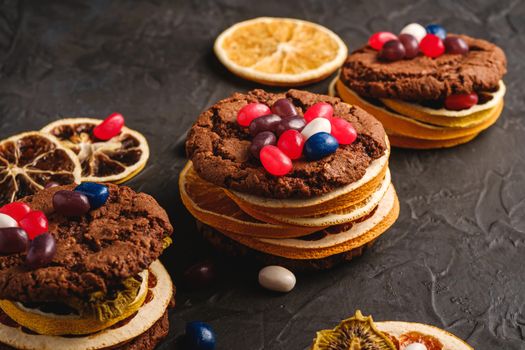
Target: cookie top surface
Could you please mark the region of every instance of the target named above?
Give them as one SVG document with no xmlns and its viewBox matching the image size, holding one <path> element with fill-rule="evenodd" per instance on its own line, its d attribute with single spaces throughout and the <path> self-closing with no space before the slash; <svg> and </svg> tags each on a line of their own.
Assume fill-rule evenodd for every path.
<svg viewBox="0 0 525 350">
<path fill-rule="evenodd" d="M 245 193 L 272 198 L 305 198 L 325 194 L 335 189 L 354 182 L 361 178 L 372 161 L 382 156 L 387 148 L 384 129 L 376 119 L 362 109 L 345 104 L 338 98 L 297 90 L 276 94 L 257 89 L 246 93 L 235 93 L 230 97 L 220 101 L 204 112 L 200 116 L 189 132 L 186 144 L 187 153 L 197 173 L 204 179 L 221 187 Z M 307 108 L 318 102 L 328 102 L 334 107 L 334 117 L 339 117 L 351 122 L 358 134 L 357 140 L 352 145 L 341 145 L 336 152 L 318 161 L 294 160 L 292 172 L 282 177 L 273 176 L 266 171 L 257 159 L 251 156 L 249 149 L 252 138 L 247 129 L 237 123 L 237 112 L 248 103 L 257 102 L 271 106 L 276 100 L 287 97 L 294 104 L 299 114 L 303 114 Z"/>
<path fill-rule="evenodd" d="M 25 264 L 25 253 L 0 256 L 0 299 L 28 302 L 60 301 L 70 297 L 87 298 L 91 293 L 100 291 L 105 292 L 125 279 L 136 275 L 145 269 L 160 256 L 163 250 L 163 239 L 171 234 L 173 230 L 166 213 L 152 197 L 143 193 L 136 193 L 128 187 L 107 184 L 110 194 L 106 204 L 79 218 L 68 218 L 54 212 L 52 201 L 54 193 L 59 190 L 73 190 L 75 185 L 61 186 L 43 190 L 36 194 L 22 199 L 34 210 L 42 210 L 49 220 L 49 231 L 56 239 L 57 250 L 52 262 L 45 267 L 31 270 Z"/>
<path fill-rule="evenodd" d="M 365 46 L 350 54 L 341 70 L 341 80 L 349 87 L 361 96 L 375 98 L 391 98 L 412 101 L 433 101 L 443 99 L 451 94 L 487 91 L 494 91 L 498 89 L 498 83 L 506 72 L 506 58 L 504 52 L 497 46 L 485 40 L 477 39 L 464 35 L 456 35 L 467 42 L 470 51 L 465 55 L 451 54 L 444 54 L 434 59 L 420 54 L 413 59 L 401 60 L 393 62 L 385 62 L 378 59 L 378 52 L 369 46 Z"/>
</svg>

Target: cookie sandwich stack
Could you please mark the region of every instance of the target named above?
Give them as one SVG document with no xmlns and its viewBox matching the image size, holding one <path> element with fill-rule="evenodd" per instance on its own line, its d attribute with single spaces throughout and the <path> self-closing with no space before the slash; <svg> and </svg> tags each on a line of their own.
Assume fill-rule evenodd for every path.
<svg viewBox="0 0 525 350">
<path fill-rule="evenodd" d="M 388 139 L 382 125 L 369 114 L 361 109 L 349 106 L 337 98 L 296 90 L 275 95 L 258 89 L 245 94 L 237 93 L 219 102 L 201 114 L 189 133 L 186 145 L 189 161 L 181 173 L 179 186 L 183 202 L 199 223 L 198 228 L 210 242 L 219 249 L 235 255 L 251 256 L 265 263 L 277 263 L 294 269 L 327 268 L 358 255 L 393 224 L 398 216 L 399 206 L 388 168 L 389 146 Z"/>
</svg>

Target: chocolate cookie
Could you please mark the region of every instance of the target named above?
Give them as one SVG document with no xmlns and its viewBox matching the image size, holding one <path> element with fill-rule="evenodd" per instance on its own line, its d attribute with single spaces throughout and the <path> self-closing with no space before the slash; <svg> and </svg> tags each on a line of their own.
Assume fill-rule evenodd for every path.
<svg viewBox="0 0 525 350">
<path fill-rule="evenodd" d="M 371 115 L 359 108 L 350 106 L 337 98 L 296 90 L 290 90 L 286 93 L 274 94 L 259 90 L 254 90 L 246 94 L 237 93 L 219 102 L 201 114 L 189 133 L 186 144 L 187 154 L 199 176 L 219 186 L 236 191 L 272 198 L 305 198 L 329 193 L 335 189 L 359 180 L 364 174 L 370 162 L 382 156 L 387 148 L 385 139 L 386 135 L 382 125 Z M 277 100 L 285 97 L 290 99 L 300 114 L 317 102 L 329 102 L 334 108 L 334 116 L 342 118 L 352 123 L 358 134 L 357 140 L 350 145 L 341 146 L 335 153 L 317 161 L 295 160 L 293 171 L 286 176 L 276 177 L 268 173 L 257 160 L 251 156 L 249 150 L 251 137 L 247 129 L 240 126 L 236 120 L 238 111 L 248 103 L 259 102 L 270 106 Z"/>
<path fill-rule="evenodd" d="M 469 47 L 469 53 L 465 55 L 445 54 L 433 59 L 421 54 L 412 59 L 389 62 L 380 61 L 376 50 L 368 46 L 359 49 L 350 54 L 341 70 L 341 80 L 350 88 L 361 96 L 373 98 L 391 98 L 419 102 L 440 100 L 452 94 L 467 93 L 498 90 L 499 82 L 506 71 L 506 56 L 498 46 L 484 40 L 471 38 L 465 35 L 456 35 L 465 41 Z"/>
<path fill-rule="evenodd" d="M 160 256 L 164 248 L 164 239 L 170 235 L 173 230 L 166 213 L 151 196 L 143 193 L 137 193 L 127 187 L 107 184 L 110 194 L 106 204 L 99 208 L 80 218 L 68 218 L 53 212 L 52 199 L 55 192 L 62 189 L 72 190 L 74 185 L 50 188 L 23 199 L 34 210 L 41 210 L 46 214 L 49 221 L 49 232 L 55 237 L 57 244 L 57 252 L 51 263 L 46 267 L 30 270 L 24 262 L 25 254 L 18 254 L 0 257 L 0 299 L 14 300 L 24 302 L 41 302 L 60 301 L 70 297 L 76 297 L 88 300 L 91 293 L 101 291 L 105 293 L 126 278 L 134 276 L 145 269 Z"/>
</svg>

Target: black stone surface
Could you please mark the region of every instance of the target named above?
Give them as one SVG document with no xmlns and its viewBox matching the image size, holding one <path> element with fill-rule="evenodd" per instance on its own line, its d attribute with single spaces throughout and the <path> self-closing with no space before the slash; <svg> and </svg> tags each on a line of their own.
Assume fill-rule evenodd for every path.
<svg viewBox="0 0 525 350">
<path fill-rule="evenodd" d="M 129 126 L 143 132 L 149 140 L 152 153 L 149 164 L 141 174 L 128 183 L 132 188 L 152 194 L 167 209 L 176 228 L 176 243 L 163 258 L 179 287 L 176 309 L 171 313 L 171 333 L 160 349 L 182 349 L 180 338 L 186 321 L 201 320 L 211 323 L 218 334 L 218 349 L 306 349 L 317 330 L 332 327 L 359 308 L 379 320 L 395 319 L 428 323 L 450 330 L 479 349 L 525 349 L 525 273 L 524 269 L 525 243 L 525 99 L 523 86 L 525 47 L 525 3 L 520 1 L 344 1 L 269 1 L 216 0 L 182 1 L 37 1 L 0 0 L 0 137 L 38 128 L 62 116 L 105 116 L 114 111 L 123 112 Z M 259 86 L 234 77 L 223 68 L 212 53 L 213 40 L 222 30 L 237 21 L 263 15 L 286 16 L 316 21 L 336 31 L 353 50 L 365 42 L 373 31 L 384 30 L 399 31 L 407 22 L 440 23 L 450 31 L 485 38 L 502 46 L 508 56 L 509 72 L 505 80 L 508 88 L 504 113 L 496 125 L 469 144 L 448 150 L 428 151 L 393 150 L 391 168 L 402 205 L 400 220 L 362 258 L 330 271 L 298 276 L 297 288 L 287 295 L 272 294 L 257 286 L 257 268 L 216 258 L 221 274 L 219 283 L 203 291 L 186 291 L 180 282 L 183 270 L 193 262 L 212 257 L 210 250 L 197 235 L 193 221 L 178 199 L 177 176 L 185 161 L 183 147 L 186 132 L 203 108 L 236 91 L 245 91 Z M 328 80 L 305 88 L 318 92 L 326 92 Z"/>
</svg>

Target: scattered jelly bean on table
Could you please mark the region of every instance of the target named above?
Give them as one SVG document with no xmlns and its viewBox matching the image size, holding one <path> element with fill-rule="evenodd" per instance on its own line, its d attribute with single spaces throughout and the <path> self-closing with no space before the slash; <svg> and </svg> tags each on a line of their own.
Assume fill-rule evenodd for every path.
<svg viewBox="0 0 525 350">
<path fill-rule="evenodd" d="M 331 133 L 336 139 L 340 144 L 345 145 L 351 144 L 355 141 L 357 137 L 357 133 L 352 124 L 345 120 L 341 118 L 332 118 L 331 121 L 332 130 Z"/>
<path fill-rule="evenodd" d="M 60 184 L 56 182 L 49 182 L 43 187 L 46 189 L 60 186 Z"/>
<path fill-rule="evenodd" d="M 331 124 L 329 120 L 325 118 L 316 118 L 306 125 L 302 131 L 301 132 L 305 139 L 306 140 L 307 140 L 313 135 L 320 132 L 324 132 L 330 134 L 331 132 Z"/>
<path fill-rule="evenodd" d="M 413 36 L 417 41 L 419 43 L 427 33 L 426 28 L 421 25 L 417 23 L 410 23 L 403 28 L 400 33 L 403 34 L 408 34 Z"/>
<path fill-rule="evenodd" d="M 331 104 L 324 102 L 318 102 L 307 109 L 307 110 L 304 114 L 304 118 L 308 124 L 309 123 L 316 118 L 323 118 L 330 119 L 333 115 L 333 108 Z"/>
<path fill-rule="evenodd" d="M 252 136 L 255 136 L 261 132 L 266 131 L 270 131 L 274 132 L 280 123 L 282 119 L 281 117 L 275 114 L 269 114 L 256 118 L 252 120 L 249 126 L 249 131 Z"/>
<path fill-rule="evenodd" d="M 461 38 L 453 36 L 448 36 L 444 41 L 445 48 L 447 53 L 452 54 L 459 54 L 464 55 L 468 53 L 469 51 L 469 47 L 467 43 Z"/>
<path fill-rule="evenodd" d="M 443 42 L 438 36 L 431 34 L 427 34 L 420 43 L 419 48 L 424 55 L 432 58 L 436 58 L 444 53 L 445 49 Z"/>
<path fill-rule="evenodd" d="M 277 144 L 278 148 L 284 153 L 292 160 L 299 159 L 302 155 L 305 141 L 304 138 L 300 132 L 296 130 L 286 130 L 280 137 Z"/>
<path fill-rule="evenodd" d="M 74 191 L 84 194 L 88 198 L 91 209 L 96 209 L 104 205 L 107 201 L 109 197 L 109 188 L 104 185 L 92 182 L 84 182 L 77 186 Z"/>
<path fill-rule="evenodd" d="M 45 215 L 42 211 L 31 211 L 21 220 L 19 222 L 20 227 L 25 230 L 28 235 L 30 240 L 32 240 L 36 237 L 48 231 L 48 221 Z"/>
<path fill-rule="evenodd" d="M 216 336 L 214 331 L 212 327 L 208 324 L 203 322 L 198 321 L 194 321 L 186 324 L 185 342 L 189 350 L 211 350 L 215 349 L 216 340 Z"/>
<path fill-rule="evenodd" d="M 294 116 L 290 117 L 287 117 L 282 119 L 282 120 L 277 127 L 275 132 L 277 136 L 280 136 L 284 131 L 292 129 L 293 130 L 302 131 L 306 124 L 306 120 L 303 117 L 299 116 Z"/>
<path fill-rule="evenodd" d="M 381 50 L 384 44 L 389 41 L 392 40 L 396 40 L 397 36 L 394 34 L 390 32 L 376 32 L 370 36 L 368 43 L 373 49 L 377 50 Z"/>
<path fill-rule="evenodd" d="M 396 40 L 391 40 L 385 43 L 379 53 L 378 57 L 383 60 L 391 62 L 400 60 L 404 58 L 406 52 L 405 48 L 400 40 L 394 39 Z"/>
<path fill-rule="evenodd" d="M 205 288 L 211 285 L 215 282 L 217 275 L 216 266 L 210 261 L 204 261 L 195 264 L 186 269 L 184 273 L 184 281 L 186 286 L 192 289 L 196 289 Z"/>
<path fill-rule="evenodd" d="M 304 148 L 304 153 L 307 158 L 313 160 L 317 160 L 329 155 L 333 153 L 338 149 L 339 145 L 338 141 L 331 134 L 324 132 L 319 132 L 310 137 L 306 142 Z"/>
<path fill-rule="evenodd" d="M 0 228 L 0 254 L 10 254 L 24 252 L 28 249 L 29 245 L 29 239 L 27 233 L 22 229 L 18 227 L 10 227 L 8 228 Z"/>
<path fill-rule="evenodd" d="M 238 124 L 244 127 L 248 127 L 253 119 L 266 115 L 271 114 L 271 110 L 267 105 L 259 103 L 250 103 L 240 109 L 237 115 L 237 120 Z"/>
<path fill-rule="evenodd" d="M 273 291 L 286 293 L 291 291 L 295 286 L 296 282 L 296 278 L 294 274 L 289 270 L 281 266 L 271 265 L 272 266 L 267 266 L 260 270 L 258 277 L 259 284 L 266 289 Z"/>
<path fill-rule="evenodd" d="M 441 26 L 437 24 L 430 24 L 425 27 L 427 34 L 432 34 L 437 36 L 441 39 L 443 40 L 446 38 L 447 34 L 446 30 Z"/>
<path fill-rule="evenodd" d="M 55 255 L 56 251 L 56 242 L 54 237 L 49 233 L 45 233 L 38 236 L 31 242 L 26 258 L 26 263 L 30 268 L 35 269 L 46 265 L 50 263 Z"/>
<path fill-rule="evenodd" d="M 52 200 L 53 204 L 54 210 L 60 214 L 66 216 L 72 216 L 76 217 L 84 215 L 91 209 L 88 197 L 80 192 L 64 190 L 60 190 L 55 193 Z"/>
<path fill-rule="evenodd" d="M 415 37 L 409 34 L 404 33 L 406 34 L 403 34 L 399 35 L 399 40 L 402 44 L 405 50 L 405 59 L 409 59 L 413 58 L 417 56 L 419 52 L 419 44 Z"/>
<path fill-rule="evenodd" d="M 288 99 L 286 98 L 285 98 L 277 100 L 271 107 L 271 112 L 283 118 L 288 117 L 294 116 L 298 114 L 296 109 L 292 102 Z"/>
<path fill-rule="evenodd" d="M 271 174 L 277 176 L 282 176 L 288 174 L 292 170 L 293 166 L 291 159 L 285 154 L 277 147 L 272 145 L 267 145 L 262 148 L 260 152 L 260 160 L 265 169 Z"/>
<path fill-rule="evenodd" d="M 18 227 L 18 223 L 17 220 L 6 214 L 0 213 L 0 228 Z"/>
<path fill-rule="evenodd" d="M 420 343 L 412 343 L 405 347 L 404 350 L 427 350 L 427 348 L 424 344 Z"/>
<path fill-rule="evenodd" d="M 261 149 L 265 146 L 270 145 L 276 145 L 277 143 L 277 138 L 274 133 L 269 131 L 265 131 L 260 133 L 253 138 L 251 143 L 250 150 L 251 154 L 256 158 L 259 159 Z"/>
<path fill-rule="evenodd" d="M 445 100 L 445 108 L 451 110 L 461 110 L 470 108 L 478 103 L 478 95 L 475 93 L 471 93 L 469 94 L 458 94 L 447 96 Z"/>
<path fill-rule="evenodd" d="M 114 113 L 109 116 L 100 124 L 96 126 L 93 130 L 94 135 L 97 139 L 105 141 L 110 139 L 120 134 L 121 131 L 124 125 L 124 117 L 118 113 Z"/>
<path fill-rule="evenodd" d="M 29 206 L 25 203 L 21 202 L 15 202 L 4 205 L 0 209 L 0 213 L 2 213 L 8 215 L 17 221 L 19 221 L 28 214 L 31 210 Z"/>
</svg>

